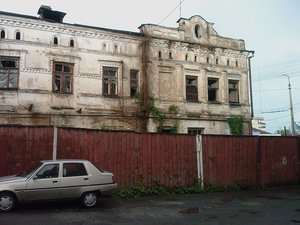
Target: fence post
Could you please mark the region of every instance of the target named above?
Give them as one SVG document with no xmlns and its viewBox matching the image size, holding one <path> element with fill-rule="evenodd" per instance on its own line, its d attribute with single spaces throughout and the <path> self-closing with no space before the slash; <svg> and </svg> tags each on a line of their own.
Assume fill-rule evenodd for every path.
<svg viewBox="0 0 300 225">
<path fill-rule="evenodd" d="M 53 141 L 53 152 L 52 159 L 55 160 L 56 160 L 57 156 L 57 133 L 58 129 L 57 126 L 54 126 L 54 130 Z"/>
<path fill-rule="evenodd" d="M 256 185 L 262 185 L 260 181 L 261 173 L 260 174 L 261 162 L 261 141 L 259 136 L 257 136 L 256 139 Z"/>
<path fill-rule="evenodd" d="M 198 177 L 198 181 L 199 179 L 202 187 L 204 186 L 203 171 L 203 163 L 202 146 L 202 136 L 200 135 L 196 135 L 196 143 L 197 159 L 197 167 Z"/>
</svg>

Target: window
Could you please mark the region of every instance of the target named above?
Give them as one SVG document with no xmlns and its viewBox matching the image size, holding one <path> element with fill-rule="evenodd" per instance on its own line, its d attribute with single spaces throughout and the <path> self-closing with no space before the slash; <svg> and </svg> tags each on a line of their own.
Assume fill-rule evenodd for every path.
<svg viewBox="0 0 300 225">
<path fill-rule="evenodd" d="M 210 60 L 208 56 L 206 60 L 208 64 L 209 62 L 210 64 Z"/>
<path fill-rule="evenodd" d="M 198 23 L 195 27 L 195 35 L 197 38 L 201 37 L 201 31 L 200 26 Z"/>
<path fill-rule="evenodd" d="M 18 30 L 18 32 L 16 32 L 16 38 L 15 36 L 16 40 L 20 40 L 21 38 L 21 34 Z"/>
<path fill-rule="evenodd" d="M 80 176 L 86 176 L 87 174 L 87 172 L 83 163 L 64 163 L 63 168 L 63 177 L 67 177 Z"/>
<path fill-rule="evenodd" d="M 185 61 L 188 61 L 188 54 L 186 54 L 185 57 Z"/>
<path fill-rule="evenodd" d="M 173 57 L 172 52 L 169 52 L 169 59 L 173 59 Z"/>
<path fill-rule="evenodd" d="M 107 51 L 107 47 L 106 44 L 103 44 L 102 49 L 103 51 Z"/>
<path fill-rule="evenodd" d="M 18 58 L 14 58 L 6 57 L 8 58 L 2 57 L 0 59 L 0 88 L 16 89 L 18 87 L 19 67 L 19 60 Z"/>
<path fill-rule="evenodd" d="M 208 101 L 218 101 L 218 90 L 219 86 L 218 83 L 218 79 L 214 78 L 208 78 Z"/>
<path fill-rule="evenodd" d="M 118 45 L 114 45 L 114 52 L 118 52 Z"/>
<path fill-rule="evenodd" d="M 69 45 L 70 47 L 74 47 L 74 41 L 75 40 L 71 39 Z"/>
<path fill-rule="evenodd" d="M 103 67 L 103 95 L 108 96 L 116 96 L 117 94 L 117 74 L 118 68 L 112 67 Z"/>
<path fill-rule="evenodd" d="M 5 31 L 3 30 L 1 30 L 1 39 L 4 39 L 5 37 Z"/>
<path fill-rule="evenodd" d="M 204 128 L 188 128 L 188 134 L 199 135 L 203 134 L 204 132 Z"/>
<path fill-rule="evenodd" d="M 53 65 L 53 92 L 55 92 L 63 94 L 68 94 L 72 93 L 73 79 L 73 64 L 64 63 L 54 62 Z"/>
<path fill-rule="evenodd" d="M 138 91 L 138 72 L 140 71 L 136 70 L 130 70 L 130 96 L 133 97 L 137 95 Z"/>
<path fill-rule="evenodd" d="M 238 61 L 236 61 L 236 67 L 238 67 Z"/>
<path fill-rule="evenodd" d="M 230 60 L 227 60 L 227 66 L 230 66 Z"/>
<path fill-rule="evenodd" d="M 158 58 L 161 59 L 162 57 L 162 52 L 160 50 L 158 53 Z"/>
<path fill-rule="evenodd" d="M 219 59 L 217 57 L 216 62 L 216 64 L 219 64 Z"/>
<path fill-rule="evenodd" d="M 194 61 L 197 62 L 198 60 L 197 56 L 194 56 Z"/>
<path fill-rule="evenodd" d="M 230 80 L 228 81 L 229 95 L 229 103 L 239 103 L 239 94 L 238 85 L 238 81 L 234 80 Z"/>
<path fill-rule="evenodd" d="M 51 164 L 49 165 L 45 165 L 36 175 L 37 179 L 53 178 L 57 178 L 58 177 L 59 169 L 59 164 Z"/>
<path fill-rule="evenodd" d="M 195 76 L 186 76 L 186 100 L 192 102 L 197 102 L 198 100 L 198 94 L 197 81 L 197 77 Z"/>
<path fill-rule="evenodd" d="M 53 42 L 54 45 L 58 45 L 58 38 L 56 37 L 54 37 Z"/>
</svg>

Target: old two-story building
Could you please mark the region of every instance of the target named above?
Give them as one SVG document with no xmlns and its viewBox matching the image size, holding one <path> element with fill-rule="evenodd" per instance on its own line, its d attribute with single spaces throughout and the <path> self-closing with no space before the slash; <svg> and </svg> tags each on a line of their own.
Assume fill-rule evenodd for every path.
<svg viewBox="0 0 300 225">
<path fill-rule="evenodd" d="M 178 29 L 151 24 L 142 24 L 139 28 L 140 32 L 132 32 L 75 24 L 63 23 L 65 13 L 53 10 L 47 6 L 40 6 L 37 17 L 6 12 L 0 12 L 0 124 L 41 125 L 116 130 L 127 130 L 155 132 L 159 129 L 164 132 L 224 134 L 230 134 L 228 119 L 237 116 L 243 118 L 245 133 L 248 133 L 251 122 L 248 88 L 248 63 L 249 51 L 245 50 L 245 41 L 219 36 L 211 24 L 198 15 L 187 19 L 181 17 L 178 21 Z"/>
</svg>

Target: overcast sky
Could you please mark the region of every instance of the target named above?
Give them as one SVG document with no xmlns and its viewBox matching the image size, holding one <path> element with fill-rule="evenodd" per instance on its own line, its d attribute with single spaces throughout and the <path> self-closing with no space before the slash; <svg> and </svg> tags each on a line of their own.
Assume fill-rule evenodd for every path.
<svg viewBox="0 0 300 225">
<path fill-rule="evenodd" d="M 267 130 L 271 132 L 284 127 L 290 128 L 290 119 L 288 85 L 288 79 L 281 74 L 286 74 L 290 76 L 292 92 L 295 121 L 300 123 L 300 12 L 300 0 L 182 0 L 181 17 L 189 18 L 194 15 L 199 15 L 208 21 L 214 23 L 215 30 L 222 36 L 246 40 L 246 49 L 255 51 L 255 56 L 252 60 L 253 92 L 255 116 L 263 116 L 267 123 Z M 1 11 L 4 11 L 36 16 L 40 5 L 49 5 L 54 10 L 66 12 L 64 22 L 82 24 L 115 29 L 139 32 L 137 27 L 144 23 L 150 23 L 173 27 L 177 27 L 176 21 L 180 18 L 180 7 L 176 8 L 181 0 L 111 0 L 107 1 L 95 0 L 28 0 L 24 1 L 18 0 L 1 0 Z"/>
</svg>

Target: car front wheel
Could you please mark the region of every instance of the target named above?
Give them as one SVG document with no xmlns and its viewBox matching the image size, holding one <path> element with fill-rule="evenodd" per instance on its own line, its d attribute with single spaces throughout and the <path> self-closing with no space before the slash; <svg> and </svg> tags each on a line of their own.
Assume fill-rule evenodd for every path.
<svg viewBox="0 0 300 225">
<path fill-rule="evenodd" d="M 8 212 L 12 211 L 15 207 L 17 202 L 16 199 L 16 198 L 13 194 L 6 192 L 2 193 L 0 193 L 0 211 L 3 212 Z"/>
<path fill-rule="evenodd" d="M 81 198 L 81 202 L 84 207 L 87 208 L 92 208 L 96 206 L 97 206 L 97 205 L 99 201 L 99 197 L 98 193 L 94 192 L 87 192 L 89 193 L 84 193 Z"/>
</svg>

